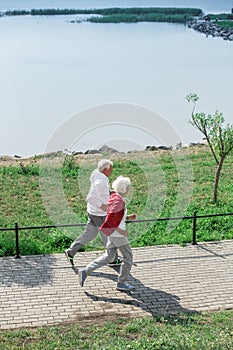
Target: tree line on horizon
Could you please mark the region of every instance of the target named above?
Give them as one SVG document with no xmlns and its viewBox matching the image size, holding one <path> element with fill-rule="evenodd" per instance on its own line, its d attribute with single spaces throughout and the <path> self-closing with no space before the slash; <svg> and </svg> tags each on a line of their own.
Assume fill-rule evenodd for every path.
<svg viewBox="0 0 233 350">
<path fill-rule="evenodd" d="M 201 9 L 193 8 L 176 8 L 170 7 L 166 8 L 154 7 L 133 7 L 131 8 L 113 8 L 91 9 L 72 9 L 66 8 L 62 9 L 58 8 L 44 9 L 18 10 L 5 11 L 0 13 L 0 16 L 24 16 L 28 15 L 35 16 L 42 16 L 65 15 L 94 15 L 94 17 L 87 18 L 87 21 L 94 22 L 111 22 L 115 23 L 124 22 L 139 22 L 143 21 L 152 22 L 167 22 L 184 23 L 198 16 L 204 15 Z"/>
</svg>

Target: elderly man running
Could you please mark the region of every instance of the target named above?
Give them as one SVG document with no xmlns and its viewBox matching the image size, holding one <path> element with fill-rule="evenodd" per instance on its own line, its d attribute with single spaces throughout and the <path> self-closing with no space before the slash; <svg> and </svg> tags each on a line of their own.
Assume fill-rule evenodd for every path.
<svg viewBox="0 0 233 350">
<path fill-rule="evenodd" d="M 111 175 L 113 168 L 113 162 L 107 159 L 103 159 L 99 161 L 98 166 L 92 173 L 90 177 L 91 186 L 88 194 L 86 198 L 87 202 L 88 221 L 85 230 L 83 234 L 77 238 L 65 252 L 67 259 L 72 266 L 74 265 L 74 257 L 77 252 L 85 245 L 96 238 L 98 233 L 99 228 L 105 220 L 107 212 L 107 205 L 110 194 L 110 189 L 108 177 Z M 120 260 L 116 254 L 116 256 L 113 262 L 108 265 L 116 265 L 121 263 L 121 258 Z M 100 233 L 103 244 L 106 246 L 107 239 L 106 234 Z"/>
</svg>

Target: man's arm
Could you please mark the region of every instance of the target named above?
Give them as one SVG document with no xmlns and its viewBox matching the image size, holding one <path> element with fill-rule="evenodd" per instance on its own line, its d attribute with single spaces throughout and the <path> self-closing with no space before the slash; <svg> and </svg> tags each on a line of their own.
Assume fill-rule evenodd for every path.
<svg viewBox="0 0 233 350">
<path fill-rule="evenodd" d="M 107 205 L 110 194 L 109 187 L 107 182 L 101 182 L 103 181 L 95 183 L 95 189 L 98 196 L 98 200 L 99 200 L 101 204 L 100 207 L 103 211 L 107 211 Z"/>
<path fill-rule="evenodd" d="M 100 209 L 106 212 L 107 212 L 108 207 L 107 204 L 101 204 Z"/>
</svg>

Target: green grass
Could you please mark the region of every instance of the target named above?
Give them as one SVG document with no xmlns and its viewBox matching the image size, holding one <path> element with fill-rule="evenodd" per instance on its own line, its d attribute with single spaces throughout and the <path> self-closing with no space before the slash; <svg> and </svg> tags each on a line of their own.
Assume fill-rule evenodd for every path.
<svg viewBox="0 0 233 350">
<path fill-rule="evenodd" d="M 217 24 L 225 28 L 233 28 L 233 14 L 229 13 L 225 13 L 221 14 L 212 14 L 208 15 L 209 17 L 212 21 L 216 21 L 216 25 Z"/>
<path fill-rule="evenodd" d="M 126 23 L 147 22 L 158 22 L 179 23 L 187 23 L 187 22 L 192 20 L 193 18 L 192 16 L 184 14 L 177 14 L 173 15 L 158 13 L 152 13 L 148 14 L 118 14 L 108 15 L 101 17 L 91 17 L 88 21 L 96 23 L 122 23 L 122 22 Z"/>
<path fill-rule="evenodd" d="M 209 16 L 211 20 L 233 20 L 233 14 L 229 13 L 225 13 L 221 14 L 211 14 L 207 15 Z"/>
<path fill-rule="evenodd" d="M 132 189 L 128 202 L 128 212 L 136 212 L 139 219 L 145 219 L 184 216 L 192 216 L 195 210 L 200 215 L 204 214 L 233 212 L 233 188 L 232 155 L 227 158 L 223 168 L 219 186 L 219 195 L 217 204 L 212 204 L 212 195 L 216 166 L 213 158 L 208 149 L 198 149 L 166 152 L 147 152 L 122 156 L 120 154 L 103 156 L 111 156 L 114 162 L 114 170 L 109 182 L 121 174 L 131 177 Z M 13 227 L 17 221 L 20 226 L 38 226 L 68 223 L 85 223 L 87 218 L 85 197 L 89 188 L 89 176 L 96 164 L 95 160 L 87 156 L 85 162 L 82 157 L 77 156 L 73 157 L 66 157 L 61 171 L 54 165 L 49 168 L 46 179 L 48 187 L 46 203 L 42 200 L 40 185 L 41 175 L 40 161 L 38 157 L 23 164 L 0 166 L 0 211 L 0 227 L 7 228 Z M 184 244 L 192 241 L 192 220 L 181 220 L 179 221 L 165 221 L 149 223 L 128 223 L 130 241 L 133 247 L 173 243 Z M 20 251 L 21 255 L 63 252 L 76 236 L 83 231 L 83 227 L 68 229 L 65 232 L 56 228 L 20 231 Z M 207 241 L 227 239 L 233 239 L 233 221 L 232 216 L 198 219 L 197 226 L 197 241 Z M 0 256 L 15 255 L 14 232 L 0 232 Z M 64 197 L 67 202 L 68 216 L 65 206 L 57 194 L 57 183 L 53 179 L 60 179 Z M 90 250 L 103 248 L 99 238 L 89 244 L 85 249 Z M 192 166 L 193 180 L 188 172 L 188 178 L 182 178 L 182 172 L 186 173 Z M 54 219 L 48 213 L 45 204 L 49 204 Z"/>
<path fill-rule="evenodd" d="M 233 20 L 230 21 L 226 21 L 222 20 L 224 21 L 219 21 L 218 24 L 219 25 L 225 28 L 233 28 Z"/>
<path fill-rule="evenodd" d="M 77 349 L 104 350 L 145 350 L 228 350 L 232 350 L 233 342 L 233 311 L 220 311 L 222 312 L 197 314 L 185 314 L 174 316 L 164 316 L 130 319 L 122 319 L 102 321 L 100 318 L 93 320 L 86 324 L 84 319 L 82 325 L 77 324 L 47 327 L 32 329 L 10 330 L 0 332 L 0 349 L 9 350 L 24 349 L 37 350 L 41 349 L 52 350 L 56 349 L 73 350 Z"/>
</svg>

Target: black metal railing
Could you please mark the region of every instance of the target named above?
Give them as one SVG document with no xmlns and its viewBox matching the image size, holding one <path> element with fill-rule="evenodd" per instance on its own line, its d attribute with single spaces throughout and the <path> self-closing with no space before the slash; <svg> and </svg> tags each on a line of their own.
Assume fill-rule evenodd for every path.
<svg viewBox="0 0 233 350">
<path fill-rule="evenodd" d="M 197 211 L 194 211 L 194 215 L 192 216 L 175 217 L 167 218 L 142 219 L 141 220 L 127 221 L 129 223 L 135 223 L 133 224 L 139 223 L 150 222 L 165 221 L 180 220 L 184 220 L 188 219 L 193 221 L 192 232 L 192 237 L 191 244 L 193 245 L 197 245 L 196 233 L 197 229 L 197 219 L 226 216 L 232 216 L 233 212 L 227 213 L 211 214 L 197 215 Z M 34 226 L 20 227 L 17 222 L 16 224 L 15 222 L 15 227 L 9 228 L 0 228 L 0 232 L 3 231 L 15 231 L 15 249 L 16 253 L 15 258 L 20 258 L 19 232 L 23 230 L 42 229 L 60 228 L 65 227 L 71 227 L 86 226 L 86 222 L 85 224 L 60 224 L 56 225 L 40 226 Z"/>
</svg>

